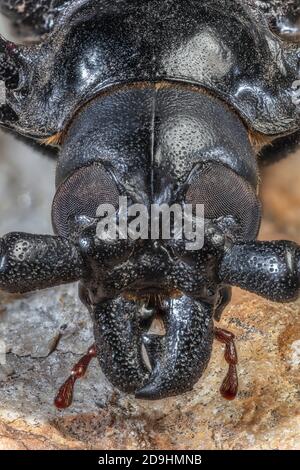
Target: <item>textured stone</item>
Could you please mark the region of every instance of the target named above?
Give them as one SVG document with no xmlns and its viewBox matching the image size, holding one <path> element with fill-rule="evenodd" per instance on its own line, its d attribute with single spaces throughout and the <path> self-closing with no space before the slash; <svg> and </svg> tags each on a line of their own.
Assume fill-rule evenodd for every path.
<svg viewBox="0 0 300 470">
<path fill-rule="evenodd" d="M 61 412 L 54 408 L 53 399 L 59 386 L 63 382 L 72 366 L 93 341 L 90 319 L 85 309 L 78 301 L 76 285 L 71 285 L 23 296 L 0 294 L 0 340 L 5 340 L 6 364 L 0 367 L 0 449 L 277 449 L 300 449 L 299 367 L 300 361 L 300 301 L 282 305 L 269 302 L 238 290 L 234 291 L 233 301 L 226 311 L 219 325 L 236 333 L 239 356 L 239 371 L 240 387 L 237 399 L 232 402 L 223 401 L 218 391 L 226 371 L 222 346 L 216 342 L 208 369 L 194 391 L 183 396 L 158 402 L 139 401 L 115 392 L 102 374 L 97 363 L 93 361 L 86 377 L 77 383 L 74 404 L 69 410 Z M 0 233 L 15 229 L 45 232 L 49 230 L 49 213 L 53 179 L 54 163 L 25 152 L 23 146 L 17 144 L 1 154 L 0 167 Z M 298 183 L 300 168 L 300 153 L 265 170 L 262 176 L 262 194 L 264 201 L 264 218 L 261 239 L 291 239 L 300 242 L 300 187 Z M 4 137 L 1 143 L 10 144 L 12 139 Z M 34 175 L 29 169 L 34 165 Z"/>
</svg>

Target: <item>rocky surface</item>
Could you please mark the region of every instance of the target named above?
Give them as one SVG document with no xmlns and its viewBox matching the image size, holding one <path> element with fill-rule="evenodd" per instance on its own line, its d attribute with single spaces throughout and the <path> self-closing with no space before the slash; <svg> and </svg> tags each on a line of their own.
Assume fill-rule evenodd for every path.
<svg viewBox="0 0 300 470">
<path fill-rule="evenodd" d="M 135 400 L 119 394 L 112 389 L 94 360 L 85 379 L 77 383 L 73 407 L 66 411 L 57 411 L 52 404 L 59 385 L 63 382 L 72 366 L 93 341 L 90 321 L 87 313 L 78 301 L 76 285 L 72 285 L 24 296 L 14 296 L 0 293 L 0 411 L 0 449 L 240 449 L 300 449 L 299 369 L 300 359 L 300 301 L 291 304 L 281 305 L 266 301 L 255 296 L 236 290 L 233 301 L 222 318 L 220 325 L 236 333 L 239 356 L 240 392 L 235 402 L 225 402 L 217 391 L 227 371 L 221 344 L 215 343 L 212 359 L 204 376 L 192 392 L 178 398 L 149 403 Z M 10 137 L 1 135 L 0 184 L 0 234 L 13 230 L 25 230 L 45 233 L 50 230 L 50 203 L 54 186 L 54 163 L 33 154 L 18 143 L 13 145 Z M 300 153 L 264 171 L 262 175 L 262 195 L 264 202 L 264 219 L 261 235 L 262 239 L 288 238 L 300 242 Z"/>
</svg>

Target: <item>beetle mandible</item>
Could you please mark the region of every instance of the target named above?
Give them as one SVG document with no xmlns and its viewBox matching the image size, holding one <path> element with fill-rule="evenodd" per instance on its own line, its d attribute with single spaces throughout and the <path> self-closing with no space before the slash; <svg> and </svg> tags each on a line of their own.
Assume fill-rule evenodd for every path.
<svg viewBox="0 0 300 470">
<path fill-rule="evenodd" d="M 258 194 L 258 163 L 287 155 L 300 142 L 300 87 L 299 72 L 300 6 L 298 0 L 72 0 L 22 0 L 0 0 L 1 11 L 11 19 L 16 30 L 32 39 L 19 44 L 0 38 L 0 77 L 5 85 L 5 101 L 0 108 L 0 122 L 5 129 L 58 155 L 56 178 L 57 189 L 52 208 L 54 236 L 10 232 L 0 240 L 0 288 L 10 292 L 25 292 L 78 281 L 80 298 L 92 314 L 96 343 L 74 368 L 70 377 L 58 392 L 55 402 L 60 409 L 71 405 L 74 382 L 84 374 L 90 360 L 97 356 L 103 371 L 115 387 L 138 398 L 153 400 L 180 394 L 192 389 L 209 362 L 214 338 L 225 344 L 225 358 L 230 367 L 221 387 L 224 398 L 233 399 L 238 390 L 237 355 L 232 334 L 215 326 L 229 301 L 232 286 L 237 286 L 277 302 L 290 302 L 300 294 L 300 247 L 290 241 L 260 242 L 256 240 L 260 224 L 261 210 Z M 120 217 L 120 197 L 127 198 L 129 205 L 142 204 L 149 208 L 152 204 L 205 205 L 204 247 L 193 251 L 187 250 L 184 241 L 175 238 L 103 240 L 97 234 L 100 206 L 109 203 Z M 164 324 L 165 335 L 149 335 L 150 324 L 157 318 Z"/>
</svg>

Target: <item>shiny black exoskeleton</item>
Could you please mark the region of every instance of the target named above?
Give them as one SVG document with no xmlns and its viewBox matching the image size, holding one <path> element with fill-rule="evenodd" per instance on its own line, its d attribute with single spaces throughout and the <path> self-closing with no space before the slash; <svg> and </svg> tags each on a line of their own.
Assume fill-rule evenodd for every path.
<svg viewBox="0 0 300 470">
<path fill-rule="evenodd" d="M 287 154 L 298 145 L 300 137 L 300 8 L 298 0 L 116 0 L 30 1 L 0 0 L 2 12 L 11 17 L 16 28 L 32 41 L 19 45 L 0 39 L 0 77 L 5 82 L 6 98 L 0 109 L 0 121 L 3 127 L 58 151 L 57 189 L 52 212 L 55 237 L 12 232 L 2 237 L 0 247 L 0 288 L 12 292 L 25 292 L 80 280 L 80 297 L 93 315 L 96 344 L 76 367 L 57 398 L 57 406 L 68 406 L 74 381 L 83 374 L 90 359 L 96 355 L 105 374 L 116 387 L 139 398 L 157 399 L 182 393 L 191 389 L 201 376 L 209 361 L 214 337 L 226 345 L 225 357 L 230 366 L 221 391 L 226 398 L 233 398 L 237 392 L 236 354 L 231 333 L 213 327 L 230 299 L 230 286 L 238 286 L 278 302 L 292 301 L 300 294 L 300 248 L 292 242 L 257 242 L 261 211 L 258 195 L 258 161 Z M 205 236 L 203 249 L 187 251 L 184 239 L 101 240 L 96 234 L 99 204 L 111 204 L 118 212 L 120 196 L 127 197 L 130 204 L 140 203 L 149 208 L 153 204 L 205 204 Z M 149 328 L 155 318 L 160 318 L 165 330 L 163 335 L 149 335 Z"/>
</svg>

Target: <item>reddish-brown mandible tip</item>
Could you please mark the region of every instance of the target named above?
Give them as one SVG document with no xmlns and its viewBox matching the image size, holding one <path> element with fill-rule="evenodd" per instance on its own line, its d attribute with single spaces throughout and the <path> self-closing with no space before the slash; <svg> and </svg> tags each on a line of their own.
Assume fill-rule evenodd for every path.
<svg viewBox="0 0 300 470">
<path fill-rule="evenodd" d="M 88 351 L 78 362 L 73 368 L 69 377 L 65 382 L 60 388 L 56 397 L 54 401 L 55 406 L 59 409 L 65 409 L 69 407 L 72 403 L 73 399 L 74 386 L 77 380 L 78 379 L 84 376 L 92 359 L 96 357 L 96 347 L 94 344 Z"/>
</svg>

